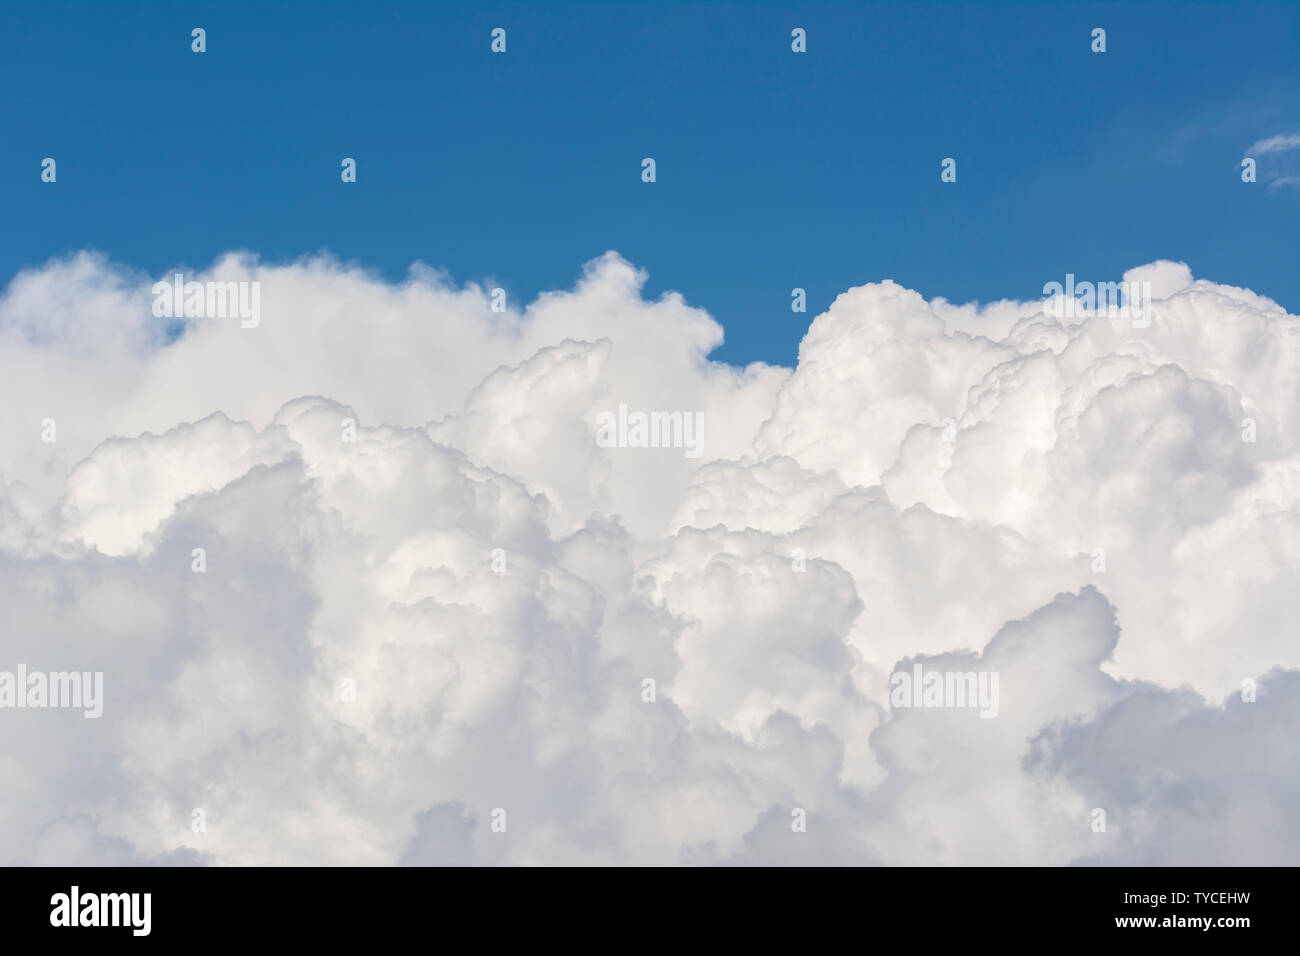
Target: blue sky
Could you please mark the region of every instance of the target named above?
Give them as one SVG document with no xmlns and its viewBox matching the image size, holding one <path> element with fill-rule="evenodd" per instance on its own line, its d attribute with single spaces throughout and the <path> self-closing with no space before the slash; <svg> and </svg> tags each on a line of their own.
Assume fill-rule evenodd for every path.
<svg viewBox="0 0 1300 956">
<path fill-rule="evenodd" d="M 650 273 L 648 295 L 673 288 L 723 322 L 728 339 L 715 358 L 791 363 L 808 320 L 847 287 L 886 278 L 951 301 L 1030 298 L 1067 273 L 1102 282 L 1155 258 L 1184 259 L 1197 276 L 1251 288 L 1300 312 L 1300 188 L 1277 188 L 1240 182 L 1238 164 L 1252 142 L 1300 130 L 1300 4 L 750 4 L 596 3 L 372 4 L 0 4 L 0 178 L 0 283 L 22 268 L 86 247 L 159 277 L 178 265 L 196 269 L 237 247 L 277 262 L 324 249 L 399 279 L 415 259 L 446 268 L 454 279 L 503 285 L 517 301 L 572 284 L 583 262 L 613 248 Z M 809 314 L 790 313 L 790 289 L 807 288 Z M 341 157 L 358 159 L 358 183 L 340 183 Z M 940 183 L 940 159 L 958 159 L 958 183 Z M 208 53 L 190 52 L 190 28 L 207 29 Z M 489 31 L 508 30 L 508 53 L 491 54 Z M 40 160 L 57 159 L 58 183 L 40 183 Z M 790 30 L 807 29 L 808 53 L 791 53 Z M 1090 30 L 1107 29 L 1107 53 L 1090 52 Z M 658 182 L 641 183 L 642 157 L 656 158 Z"/>
</svg>

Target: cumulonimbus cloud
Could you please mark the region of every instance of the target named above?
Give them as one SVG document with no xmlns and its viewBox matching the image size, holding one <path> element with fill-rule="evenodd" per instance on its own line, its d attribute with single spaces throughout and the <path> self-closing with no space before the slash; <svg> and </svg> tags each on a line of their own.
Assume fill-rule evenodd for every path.
<svg viewBox="0 0 1300 956">
<path fill-rule="evenodd" d="M 0 667 L 104 673 L 103 717 L 50 708 L 0 708 L 0 861 L 11 863 L 452 863 L 1295 863 L 1300 860 L 1294 727 L 1300 700 L 1300 320 L 1259 293 L 1194 278 L 1183 263 L 1155 262 L 1123 277 L 1151 288 L 1149 322 L 1103 310 L 1057 319 L 1039 301 L 957 306 L 883 281 L 848 290 L 809 325 L 796 369 L 711 362 L 722 327 L 675 295 L 643 299 L 644 275 L 612 252 L 588 265 L 574 289 L 494 312 L 492 294 L 417 265 L 399 284 L 323 258 L 276 266 L 231 253 L 197 279 L 260 284 L 261 322 L 153 316 L 149 278 L 84 254 L 20 274 L 0 297 Z M 897 696 L 898 675 L 997 675 L 997 713 Z M 628 437 L 633 414 L 700 416 L 700 458 Z M 597 442 L 597 417 L 623 408 L 619 443 Z"/>
</svg>

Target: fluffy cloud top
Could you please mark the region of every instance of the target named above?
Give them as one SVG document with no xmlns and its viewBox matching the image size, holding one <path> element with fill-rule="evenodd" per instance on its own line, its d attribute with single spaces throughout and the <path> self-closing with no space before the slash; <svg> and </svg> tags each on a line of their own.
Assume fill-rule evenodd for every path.
<svg viewBox="0 0 1300 956">
<path fill-rule="evenodd" d="M 612 252 L 588 265 L 576 288 L 496 313 L 488 293 L 417 265 L 399 285 L 324 258 L 277 266 L 232 254 L 195 279 L 261 283 L 261 321 L 154 318 L 150 279 L 85 254 L 19 275 L 0 299 L 0 669 L 104 672 L 104 716 L 89 721 L 77 710 L 0 708 L 0 862 L 185 864 L 882 863 L 1300 863 L 1300 768 L 1294 740 L 1300 685 L 1300 319 L 1253 291 L 1197 280 L 1183 263 L 1154 262 L 1124 276 L 1152 288 L 1149 326 L 1103 311 L 1057 319 L 1039 302 L 958 306 L 882 281 L 845 291 L 807 330 L 795 369 L 710 362 L 723 329 L 676 295 L 645 301 L 642 273 Z M 998 675 L 997 716 L 962 707 L 905 707 L 892 691 L 913 670 Z M 703 453 L 596 441 L 601 413 L 701 415 Z"/>
</svg>

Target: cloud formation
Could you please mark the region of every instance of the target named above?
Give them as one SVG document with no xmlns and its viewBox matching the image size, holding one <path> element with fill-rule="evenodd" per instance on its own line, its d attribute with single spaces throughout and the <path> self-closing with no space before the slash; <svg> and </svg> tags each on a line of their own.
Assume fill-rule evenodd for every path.
<svg viewBox="0 0 1300 956">
<path fill-rule="evenodd" d="M 324 257 L 275 266 L 232 253 L 196 279 L 260 283 L 261 321 L 155 318 L 147 278 L 86 253 L 18 275 L 0 298 L 0 667 L 104 672 L 104 717 L 50 709 L 0 709 L 0 862 L 76 864 L 847 864 L 1300 863 L 1300 769 L 1293 737 L 1300 692 L 1300 320 L 1258 293 L 1196 278 L 1184 263 L 1153 262 L 1123 276 L 1152 287 L 1150 326 L 1102 311 L 1055 319 L 1039 301 L 956 306 L 883 281 L 848 290 L 809 325 L 795 369 L 710 362 L 722 327 L 675 294 L 644 300 L 644 274 L 612 252 L 589 264 L 574 289 L 494 313 L 491 294 L 418 265 L 397 285 Z M 675 447 L 600 447 L 595 422 L 618 408 L 703 415 L 702 458 Z M 998 674 L 997 717 L 959 706 L 899 706 L 890 676 L 916 667 L 942 674 Z"/>
<path fill-rule="evenodd" d="M 1271 190 L 1300 184 L 1300 162 L 1296 161 L 1300 153 L 1300 132 L 1271 136 L 1252 144 L 1245 154 L 1250 157 L 1267 156 L 1268 160 L 1262 173 Z"/>
</svg>

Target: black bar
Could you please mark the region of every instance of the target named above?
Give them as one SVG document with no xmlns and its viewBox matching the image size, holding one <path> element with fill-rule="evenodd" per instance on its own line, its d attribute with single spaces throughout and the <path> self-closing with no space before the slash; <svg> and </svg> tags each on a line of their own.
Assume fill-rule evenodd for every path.
<svg viewBox="0 0 1300 956">
<path fill-rule="evenodd" d="M 863 948 L 874 948 L 894 932 L 921 944 L 1017 945 L 1126 937 L 1140 945 L 1182 945 L 1196 940 L 1219 946 L 1289 937 L 1295 870 L 1285 868 L 524 869 L 8 868 L 0 871 L 0 923 L 7 943 L 65 944 L 71 937 L 80 945 L 235 944 L 262 940 L 334 946 L 415 937 L 436 946 L 519 941 L 533 946 L 586 938 L 604 948 L 638 941 L 664 946 L 715 937 L 720 943 L 746 940 L 803 947 L 840 930 Z M 52 926 L 70 909 L 72 887 L 77 886 L 82 915 L 91 918 L 85 897 L 100 894 L 149 894 L 148 934 L 135 935 L 143 927 L 143 895 L 134 910 L 119 896 L 103 911 L 108 922 L 115 906 L 120 926 Z M 1121 920 L 1153 920 L 1149 925 L 1119 925 Z M 57 914 L 60 893 L 70 906 Z"/>
</svg>

